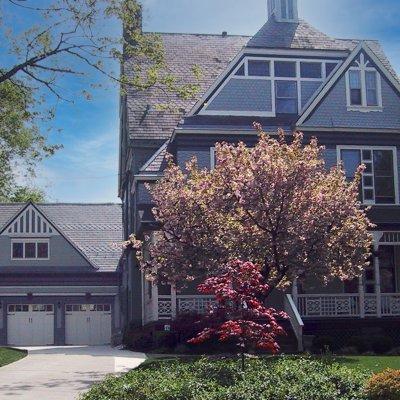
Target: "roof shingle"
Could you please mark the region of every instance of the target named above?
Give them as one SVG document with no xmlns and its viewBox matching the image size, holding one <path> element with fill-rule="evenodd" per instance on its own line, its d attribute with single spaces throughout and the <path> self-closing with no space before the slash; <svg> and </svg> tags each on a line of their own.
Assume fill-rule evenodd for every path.
<svg viewBox="0 0 400 400">
<path fill-rule="evenodd" d="M 116 270 L 123 250 L 118 245 L 123 241 L 122 220 L 122 209 L 120 204 L 76 204 L 54 203 L 42 203 L 34 205 L 50 220 L 87 258 L 91 263 L 101 271 L 106 272 L 111 272 Z M 12 204 L 0 204 L 0 229 L 22 210 L 26 204 L 18 203 Z"/>
</svg>

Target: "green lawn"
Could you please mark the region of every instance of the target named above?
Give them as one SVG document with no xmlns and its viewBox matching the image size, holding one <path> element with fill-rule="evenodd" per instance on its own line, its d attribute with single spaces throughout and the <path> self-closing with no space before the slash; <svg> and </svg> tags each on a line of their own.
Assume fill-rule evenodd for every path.
<svg viewBox="0 0 400 400">
<path fill-rule="evenodd" d="M 395 369 L 400 369 L 400 356 L 361 356 L 357 355 L 355 356 L 332 356 L 329 360 L 346 366 L 348 367 L 371 371 L 375 373 L 380 372 L 388 368 Z M 153 355 L 148 358 L 144 364 L 150 364 L 159 361 L 166 361 L 181 360 L 186 362 L 199 360 L 203 356 L 193 355 L 175 355 L 167 356 L 163 355 L 155 356 Z M 274 360 L 274 357 L 268 356 L 263 358 Z M 302 358 L 302 356 L 295 356 L 292 358 Z M 317 356 L 316 359 L 320 359 L 322 358 Z M 329 358 L 323 357 L 326 361 Z"/>
<path fill-rule="evenodd" d="M 400 369 L 400 356 L 344 356 L 340 357 L 334 357 L 333 361 L 343 364 L 351 368 L 361 368 L 366 370 L 370 370 L 374 372 L 380 372 L 388 368 L 395 369 Z"/>
<path fill-rule="evenodd" d="M 8 348 L 0 348 L 0 367 L 1 367 L 19 360 L 25 357 L 27 354 L 25 351 L 12 349 Z"/>
</svg>

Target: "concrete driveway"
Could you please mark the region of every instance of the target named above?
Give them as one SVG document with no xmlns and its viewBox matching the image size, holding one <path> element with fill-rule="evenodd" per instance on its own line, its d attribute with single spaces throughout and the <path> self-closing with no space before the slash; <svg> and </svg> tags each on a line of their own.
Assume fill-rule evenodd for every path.
<svg viewBox="0 0 400 400">
<path fill-rule="evenodd" d="M 126 372 L 140 365 L 146 358 L 144 354 L 114 349 L 108 346 L 90 347 L 85 346 L 79 347 L 45 347 L 27 348 L 28 356 L 21 360 L 9 365 L 0 368 L 0 399 L 17 400 L 76 400 L 79 394 L 87 390 L 94 383 L 103 379 L 106 375 Z"/>
</svg>

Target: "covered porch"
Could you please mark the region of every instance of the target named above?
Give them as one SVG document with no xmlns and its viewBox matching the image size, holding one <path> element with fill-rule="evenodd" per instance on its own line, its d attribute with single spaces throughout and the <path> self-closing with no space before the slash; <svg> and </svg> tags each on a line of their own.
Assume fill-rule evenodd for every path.
<svg viewBox="0 0 400 400">
<path fill-rule="evenodd" d="M 331 318 L 365 318 L 372 317 L 379 318 L 400 316 L 400 232 L 374 232 L 374 251 L 370 266 L 358 280 L 342 284 L 341 292 L 325 293 L 307 293 L 307 290 L 302 291 L 297 282 L 294 283 L 291 296 L 302 319 Z"/>
</svg>

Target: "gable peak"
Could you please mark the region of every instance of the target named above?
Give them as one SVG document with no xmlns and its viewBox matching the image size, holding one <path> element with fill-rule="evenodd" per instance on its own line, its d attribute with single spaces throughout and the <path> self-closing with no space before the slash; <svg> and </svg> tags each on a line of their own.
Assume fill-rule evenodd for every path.
<svg viewBox="0 0 400 400">
<path fill-rule="evenodd" d="M 284 22 L 297 23 L 299 18 L 298 17 L 298 0 L 268 0 L 268 19 L 274 18 L 278 22 Z"/>
<path fill-rule="evenodd" d="M 28 202 L 14 217 L 2 230 L 1 234 L 9 236 L 48 236 L 59 235 L 58 230 L 54 226 L 47 218 L 32 202 Z"/>
</svg>

